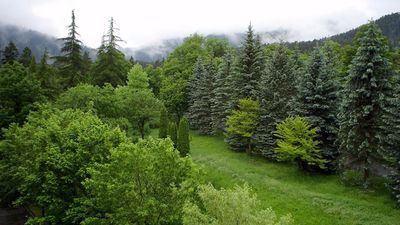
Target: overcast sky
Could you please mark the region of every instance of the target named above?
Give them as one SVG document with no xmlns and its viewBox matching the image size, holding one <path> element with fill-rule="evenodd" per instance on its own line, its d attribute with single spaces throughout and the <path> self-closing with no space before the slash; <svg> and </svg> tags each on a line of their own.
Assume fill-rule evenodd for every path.
<svg viewBox="0 0 400 225">
<path fill-rule="evenodd" d="M 101 37 L 107 29 L 109 17 L 114 17 L 117 26 L 120 30 L 118 35 L 126 41 L 122 46 L 127 47 L 137 47 L 152 44 L 163 39 L 187 36 L 196 32 L 203 34 L 241 32 L 245 31 L 250 21 L 256 31 L 264 31 L 280 29 L 290 29 L 295 39 L 304 40 L 318 38 L 346 31 L 366 22 L 371 18 L 376 19 L 387 14 L 400 11 L 400 0 L 197 0 L 102 0 L 0 0 L 0 22 L 7 24 L 14 24 L 49 34 L 56 37 L 62 37 L 66 35 L 66 27 L 70 22 L 71 9 L 75 9 L 76 22 L 79 27 L 80 38 L 87 46 L 96 47 L 100 44 Z"/>
</svg>

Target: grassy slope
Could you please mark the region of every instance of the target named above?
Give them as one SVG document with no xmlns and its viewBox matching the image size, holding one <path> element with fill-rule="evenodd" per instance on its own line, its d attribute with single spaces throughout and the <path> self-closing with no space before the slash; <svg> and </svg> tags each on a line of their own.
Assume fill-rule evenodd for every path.
<svg viewBox="0 0 400 225">
<path fill-rule="evenodd" d="M 320 225 L 328 224 L 333 225 L 400 225 L 400 210 L 393 209 L 393 202 L 387 194 L 366 192 L 342 185 L 337 176 L 306 175 L 299 171 L 292 165 L 269 162 L 261 158 L 248 156 L 244 153 L 236 153 L 229 150 L 221 137 L 200 136 L 193 132 L 191 144 L 191 153 L 193 160 L 204 169 L 206 181 L 212 182 L 215 186 L 229 188 L 237 184 L 248 183 L 257 194 L 264 207 L 271 207 L 280 215 L 290 212 L 295 220 L 295 224 Z"/>
</svg>

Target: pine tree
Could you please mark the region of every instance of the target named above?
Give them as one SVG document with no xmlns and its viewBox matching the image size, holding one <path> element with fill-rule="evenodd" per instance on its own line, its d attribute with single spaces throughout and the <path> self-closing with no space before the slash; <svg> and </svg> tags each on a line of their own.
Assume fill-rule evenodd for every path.
<svg viewBox="0 0 400 225">
<path fill-rule="evenodd" d="M 189 129 L 189 124 L 188 120 L 185 116 L 183 117 L 182 117 L 179 123 L 179 126 L 177 134 L 177 148 L 181 155 L 182 156 L 186 156 L 189 154 L 190 148 Z"/>
<path fill-rule="evenodd" d="M 115 87 L 119 85 L 123 85 L 127 79 L 126 75 L 130 68 L 130 64 L 125 58 L 124 54 L 118 49 L 119 47 L 118 43 L 123 40 L 115 34 L 116 29 L 115 27 L 113 18 L 111 18 L 108 33 L 102 38 L 102 43 L 98 50 L 97 57 L 92 73 L 92 78 L 95 84 L 100 85 L 104 85 L 105 83 L 109 83 Z"/>
<path fill-rule="evenodd" d="M 389 104 L 393 94 L 393 89 L 390 83 L 391 77 L 390 66 L 387 57 L 387 48 L 381 31 L 374 22 L 370 22 L 362 36 L 359 40 L 360 44 L 356 54 L 352 61 L 348 78 L 344 92 L 339 116 L 340 122 L 339 138 L 341 155 L 341 166 L 345 169 L 357 169 L 351 165 L 359 165 L 363 178 L 364 188 L 368 187 L 371 174 L 371 168 L 373 164 L 381 161 L 382 157 L 381 153 L 392 143 L 385 137 L 392 131 L 389 123 L 394 113 Z"/>
<path fill-rule="evenodd" d="M 287 49 L 282 45 L 278 45 L 270 59 L 268 60 L 265 73 L 263 74 L 258 88 L 260 92 L 260 114 L 259 123 L 256 130 L 256 134 L 254 135 L 257 151 L 261 151 L 262 155 L 268 158 L 275 158 L 276 154 L 274 149 L 275 145 L 275 138 L 273 134 L 277 124 L 286 118 L 289 114 L 291 110 L 291 99 L 295 96 L 296 92 L 295 82 L 296 78 L 296 68 L 295 61 L 291 58 Z"/>
<path fill-rule="evenodd" d="M 11 40 L 8 45 L 5 48 L 2 53 L 3 53 L 2 59 L 2 63 L 4 64 L 8 63 L 12 63 L 16 61 L 18 57 L 18 50 L 14 43 Z"/>
<path fill-rule="evenodd" d="M 168 136 L 172 141 L 172 143 L 173 141 L 175 148 L 177 144 L 177 126 L 175 122 L 171 122 L 169 123 L 168 132 Z"/>
<path fill-rule="evenodd" d="M 165 107 L 163 106 L 160 113 L 159 133 L 159 138 L 166 138 L 168 135 L 168 113 Z"/>
<path fill-rule="evenodd" d="M 29 65 L 29 70 L 31 73 L 35 73 L 36 72 L 37 62 L 36 64 L 36 59 L 34 55 L 33 54 L 30 62 Z"/>
<path fill-rule="evenodd" d="M 194 74 L 190 81 L 189 88 L 190 86 L 190 102 L 191 104 L 189 108 L 191 123 L 194 127 L 198 129 L 200 133 L 205 134 L 212 134 L 212 124 L 211 105 L 213 89 L 213 76 L 214 70 L 212 65 L 208 64 L 204 65 L 201 59 L 198 59 L 194 67 Z"/>
<path fill-rule="evenodd" d="M 19 59 L 19 62 L 26 67 L 29 67 L 33 57 L 31 49 L 27 47 L 26 46 L 23 50 L 23 51 Z"/>
<path fill-rule="evenodd" d="M 59 92 L 59 87 L 58 80 L 55 76 L 54 72 L 48 63 L 49 58 L 47 49 L 46 48 L 36 70 L 36 76 L 39 80 L 43 95 L 51 99 L 55 98 Z"/>
<path fill-rule="evenodd" d="M 68 27 L 68 36 L 60 39 L 65 43 L 61 49 L 62 55 L 55 57 L 55 64 L 59 69 L 60 74 L 63 79 L 65 83 L 65 88 L 67 88 L 75 86 L 79 83 L 84 81 L 87 79 L 84 75 L 84 65 L 82 55 L 82 42 L 78 38 L 79 34 L 77 31 L 77 26 L 75 22 L 75 14 L 73 9 L 72 12 L 71 19 L 72 19 L 71 23 Z"/>
<path fill-rule="evenodd" d="M 311 54 L 309 62 L 305 73 L 301 78 L 298 87 L 298 93 L 294 102 L 295 105 L 294 110 L 295 114 L 306 118 L 310 121 L 312 126 L 317 128 L 318 140 L 320 143 L 321 153 L 324 159 L 327 160 L 326 170 L 333 171 L 336 169 L 336 160 L 338 153 L 335 143 L 338 128 L 336 115 L 337 113 L 337 101 L 338 83 L 336 82 L 337 70 L 334 63 L 335 57 L 329 49 L 329 46 L 325 46 L 324 50 L 320 47 L 316 47 Z"/>
<path fill-rule="evenodd" d="M 211 107 L 212 111 L 212 121 L 213 133 L 217 134 L 225 132 L 226 122 L 227 116 L 229 115 L 232 108 L 232 96 L 233 94 L 232 89 L 233 89 L 232 85 L 233 67 L 234 69 L 233 60 L 233 55 L 231 52 L 227 52 L 224 56 L 222 63 L 219 66 L 219 68 L 215 78 L 212 103 Z"/>
<path fill-rule="evenodd" d="M 240 48 L 239 56 L 234 78 L 235 82 L 235 96 L 236 104 L 239 99 L 245 98 L 249 98 L 258 99 L 258 94 L 257 87 L 264 70 L 265 65 L 265 61 L 259 37 L 255 35 L 251 25 L 251 23 L 248 28 L 247 34 L 242 47 Z"/>
</svg>

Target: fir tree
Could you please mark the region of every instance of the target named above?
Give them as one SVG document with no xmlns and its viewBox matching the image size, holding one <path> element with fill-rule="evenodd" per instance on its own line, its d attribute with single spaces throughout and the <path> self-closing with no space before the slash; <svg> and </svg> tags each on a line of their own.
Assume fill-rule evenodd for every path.
<svg viewBox="0 0 400 225">
<path fill-rule="evenodd" d="M 37 62 L 36 64 L 36 59 L 34 55 L 32 55 L 31 60 L 29 66 L 29 70 L 31 73 L 35 73 L 36 72 Z"/>
<path fill-rule="evenodd" d="M 336 163 L 335 161 L 338 155 L 337 148 L 334 143 L 336 139 L 338 126 L 337 123 L 337 100 L 338 84 L 335 79 L 337 75 L 337 69 L 334 62 L 335 57 L 329 49 L 329 46 L 325 46 L 324 50 L 320 47 L 316 47 L 311 54 L 309 63 L 306 69 L 306 73 L 301 77 L 298 87 L 298 94 L 294 102 L 295 104 L 294 110 L 295 114 L 305 117 L 310 121 L 312 126 L 316 127 L 322 155 L 327 162 L 326 169 L 332 171 L 336 170 Z"/>
<path fill-rule="evenodd" d="M 33 57 L 31 49 L 27 47 L 26 46 L 23 50 L 23 51 L 19 59 L 19 62 L 26 67 L 29 67 Z"/>
<path fill-rule="evenodd" d="M 39 80 L 43 95 L 51 99 L 55 98 L 58 93 L 60 88 L 58 86 L 58 79 L 56 79 L 55 74 L 51 67 L 48 63 L 49 58 L 47 49 L 46 48 L 39 63 L 36 70 L 36 76 Z"/>
<path fill-rule="evenodd" d="M 95 84 L 100 85 L 104 85 L 105 83 L 109 83 L 113 86 L 122 85 L 126 82 L 126 75 L 130 68 L 130 64 L 125 58 L 124 54 L 118 49 L 119 47 L 118 43 L 123 40 L 114 33 L 117 29 L 114 25 L 114 20 L 115 19 L 111 18 L 108 33 L 102 38 L 102 43 L 98 50 L 97 56 L 97 60 L 94 65 L 92 73 L 93 80 Z"/>
<path fill-rule="evenodd" d="M 282 45 L 278 45 L 267 64 L 265 73 L 263 74 L 258 88 L 260 92 L 260 114 L 259 123 L 256 130 L 256 134 L 254 135 L 257 151 L 260 151 L 266 158 L 275 158 L 275 153 L 274 149 L 275 145 L 275 139 L 273 133 L 275 130 L 277 124 L 286 118 L 291 110 L 291 99 L 295 96 L 296 92 L 295 82 L 296 78 L 296 68 L 295 61 L 290 56 L 287 49 Z"/>
<path fill-rule="evenodd" d="M 191 80 L 189 85 L 190 89 L 190 102 L 191 104 L 189 110 L 191 122 L 194 128 L 196 128 L 203 134 L 212 134 L 212 123 L 211 106 L 213 87 L 213 76 L 214 70 L 211 64 L 204 65 L 201 59 L 198 59 L 194 67 L 194 74 Z"/>
<path fill-rule="evenodd" d="M 65 88 L 76 86 L 79 83 L 86 80 L 86 77 L 84 77 L 84 65 L 81 50 L 82 52 L 82 42 L 78 38 L 79 34 L 77 31 L 77 26 L 75 22 L 75 15 L 74 10 L 72 10 L 71 23 L 68 27 L 68 36 L 60 39 L 65 43 L 61 49 L 62 55 L 55 57 L 55 64 L 59 69 L 60 75 L 65 81 Z"/>
<path fill-rule="evenodd" d="M 258 99 L 258 93 L 257 89 L 259 81 L 264 70 L 265 65 L 263 53 L 259 36 L 255 35 L 251 25 L 251 23 L 248 28 L 247 34 L 242 47 L 240 48 L 239 56 L 234 78 L 235 82 L 235 96 L 236 104 L 239 99 L 245 98 L 249 98 Z"/>
<path fill-rule="evenodd" d="M 391 145 L 390 140 L 385 137 L 390 133 L 394 132 L 389 124 L 393 117 L 393 109 L 389 106 L 393 93 L 393 89 L 390 83 L 391 77 L 390 66 L 387 57 L 387 46 L 380 30 L 374 22 L 370 22 L 367 26 L 366 30 L 363 35 L 359 40 L 360 45 L 350 67 L 350 71 L 343 95 L 343 101 L 341 105 L 339 117 L 340 121 L 340 127 L 339 134 L 341 157 L 341 166 L 345 169 L 357 169 L 351 165 L 360 165 L 364 187 L 368 187 L 371 174 L 371 168 L 374 163 L 381 161 L 382 157 L 381 153 Z"/>
<path fill-rule="evenodd" d="M 232 108 L 232 89 L 233 89 L 232 85 L 233 67 L 234 69 L 233 60 L 233 55 L 231 52 L 227 52 L 224 56 L 222 63 L 220 65 L 217 73 L 215 79 L 213 91 L 213 96 L 211 108 L 212 110 L 212 120 L 213 132 L 217 134 L 224 132 L 226 125 L 226 120 Z"/>
<path fill-rule="evenodd" d="M 165 107 L 163 106 L 160 113 L 159 133 L 159 138 L 166 138 L 168 135 L 168 113 Z"/>
<path fill-rule="evenodd" d="M 180 153 L 181 156 L 186 156 L 189 154 L 190 148 L 189 129 L 189 124 L 188 119 L 184 116 L 180 119 L 179 126 L 177 134 L 177 148 Z"/>
<path fill-rule="evenodd" d="M 16 61 L 18 57 L 18 50 L 14 43 L 11 40 L 8 45 L 5 48 L 2 53 L 3 53 L 2 59 L 2 63 L 4 64 L 8 63 L 12 63 Z"/>
</svg>

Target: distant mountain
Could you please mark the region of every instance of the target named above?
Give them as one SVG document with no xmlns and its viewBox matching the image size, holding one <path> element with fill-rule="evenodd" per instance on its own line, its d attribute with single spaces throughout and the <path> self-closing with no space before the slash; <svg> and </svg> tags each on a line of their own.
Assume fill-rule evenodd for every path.
<svg viewBox="0 0 400 225">
<path fill-rule="evenodd" d="M 375 21 L 376 23 L 381 29 L 384 35 L 388 38 L 390 46 L 395 47 L 400 47 L 400 13 L 395 13 L 387 15 L 382 17 Z M 300 50 L 306 52 L 311 51 L 313 47 L 317 45 L 328 39 L 332 40 L 341 44 L 350 44 L 358 31 L 360 27 L 356 28 L 351 30 L 344 33 L 339 34 L 329 37 L 320 39 L 316 39 L 312 41 L 308 41 L 296 42 L 288 43 L 289 46 L 293 46 L 297 45 Z"/>
<path fill-rule="evenodd" d="M 43 54 L 45 48 L 47 48 L 50 56 L 60 55 L 59 54 L 62 46 L 62 42 L 56 38 L 43 33 L 32 30 L 10 25 L 0 25 L 0 49 L 2 50 L 12 40 L 18 49 L 21 55 L 23 48 L 28 47 L 31 49 L 37 61 L 40 59 Z M 90 56 L 95 59 L 96 50 L 85 46 L 83 48 L 84 51 L 88 51 Z"/>
<path fill-rule="evenodd" d="M 0 24 L 0 49 L 3 49 L 11 39 L 15 43 L 20 52 L 27 46 L 31 48 L 36 58 L 39 59 L 46 47 L 51 55 L 58 55 L 62 46 L 62 42 L 51 36 L 35 31 L 14 26 Z M 270 31 L 260 32 L 259 34 L 263 43 L 267 43 L 284 41 L 288 41 L 288 46 L 293 46 L 297 45 L 301 51 L 310 51 L 317 43 L 321 43 L 328 38 L 342 44 L 350 43 L 359 29 L 358 27 L 347 32 L 329 37 L 311 41 L 293 42 L 297 37 L 289 30 L 281 29 Z M 135 60 L 143 62 L 152 62 L 163 59 L 179 45 L 183 42 L 184 38 L 174 38 L 172 39 L 163 40 L 158 43 L 138 48 L 126 48 L 122 49 L 128 59 L 131 55 Z M 400 47 L 400 13 L 393 13 L 379 18 L 376 22 L 383 32 L 388 38 L 391 46 Z M 210 34 L 206 37 L 214 37 L 227 38 L 235 47 L 239 46 L 244 37 L 245 33 L 232 33 L 230 34 Z M 95 59 L 96 49 L 84 47 L 84 50 L 89 52 L 91 57 Z"/>
</svg>

